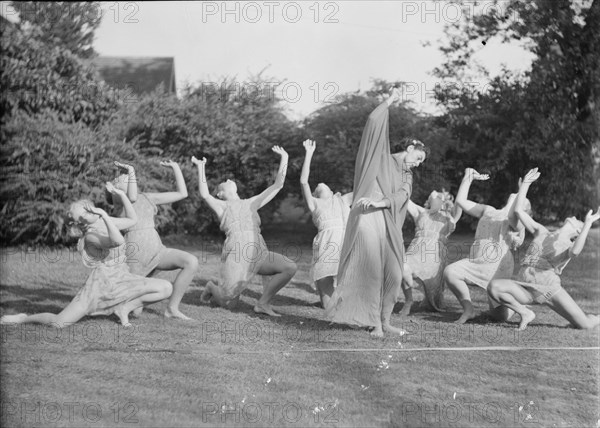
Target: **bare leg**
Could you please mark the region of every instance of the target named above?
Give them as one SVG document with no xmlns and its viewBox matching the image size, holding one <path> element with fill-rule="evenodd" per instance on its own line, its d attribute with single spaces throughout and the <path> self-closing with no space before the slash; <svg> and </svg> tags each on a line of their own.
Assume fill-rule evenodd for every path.
<svg viewBox="0 0 600 428">
<path fill-rule="evenodd" d="M 411 308 L 413 304 L 413 296 L 412 292 L 414 285 L 412 274 L 410 271 L 404 271 L 402 286 L 403 293 L 405 298 L 405 302 L 399 314 L 401 318 L 407 317 L 409 315 Z"/>
<path fill-rule="evenodd" d="M 455 321 L 455 323 L 462 324 L 475 317 L 473 308 L 467 283 L 462 278 L 456 274 L 451 264 L 444 271 L 444 279 L 448 285 L 449 288 L 459 301 L 463 309 L 463 312 L 459 319 Z"/>
<path fill-rule="evenodd" d="M 162 279 L 154 278 L 148 278 L 144 279 L 148 282 L 147 289 L 147 293 L 137 298 L 120 305 L 115 309 L 115 313 L 119 318 L 123 326 L 127 326 L 130 325 L 128 318 L 130 312 L 146 304 L 154 303 L 166 299 L 171 295 L 173 288 L 170 282 Z"/>
<path fill-rule="evenodd" d="M 193 255 L 183 251 L 175 249 L 169 249 L 162 258 L 156 268 L 158 270 L 168 271 L 177 269 L 181 269 L 176 278 L 173 284 L 173 291 L 169 300 L 167 308 L 164 314 L 167 317 L 172 317 L 187 320 L 191 319 L 179 311 L 179 306 L 184 294 L 191 282 L 197 272 L 198 266 L 198 259 Z"/>
<path fill-rule="evenodd" d="M 519 314 L 521 319 L 518 329 L 523 331 L 531 321 L 535 320 L 535 313 L 524 305 L 529 304 L 534 301 L 533 297 L 530 292 L 513 281 L 505 279 L 492 280 L 487 290 L 490 297 L 495 301 L 503 305 Z"/>
<path fill-rule="evenodd" d="M 396 300 L 390 292 L 388 295 L 384 296 L 384 300 L 382 308 L 382 328 L 383 332 L 397 335 L 401 336 L 407 333 L 403 329 L 397 328 L 392 326 L 390 322 L 391 316 Z"/>
<path fill-rule="evenodd" d="M 321 301 L 323 308 L 326 308 L 333 293 L 334 289 L 333 285 L 334 283 L 334 276 L 327 276 L 329 277 L 322 278 L 316 281 L 315 284 L 320 296 Z"/>
<path fill-rule="evenodd" d="M 276 293 L 288 283 L 297 271 L 297 265 L 280 254 L 269 252 L 267 259 L 261 266 L 257 274 L 272 276 L 264 288 L 263 294 L 254 308 L 255 312 L 260 313 L 264 313 L 271 316 L 281 316 L 273 310 L 270 304 L 271 299 L 275 296 Z"/>
<path fill-rule="evenodd" d="M 58 328 L 63 328 L 78 321 L 87 314 L 87 307 L 83 305 L 81 301 L 73 299 L 59 314 L 45 313 L 30 315 L 22 314 L 3 316 L 0 321 L 0 324 L 20 323 L 32 323 L 49 324 L 57 327 Z"/>
<path fill-rule="evenodd" d="M 600 322 L 600 318 L 596 315 L 586 314 L 582 310 L 566 291 L 567 290 L 562 289 L 547 301 L 546 304 L 552 309 L 564 318 L 568 320 L 574 327 L 581 329 L 590 329 L 598 326 Z"/>
</svg>

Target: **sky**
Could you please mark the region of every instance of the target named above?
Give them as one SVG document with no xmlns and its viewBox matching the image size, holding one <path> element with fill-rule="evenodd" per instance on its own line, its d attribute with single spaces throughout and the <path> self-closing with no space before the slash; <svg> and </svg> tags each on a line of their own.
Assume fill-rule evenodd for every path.
<svg viewBox="0 0 600 428">
<path fill-rule="evenodd" d="M 439 112 L 431 93 L 438 81 L 430 72 L 443 61 L 438 47 L 444 38 L 444 24 L 461 18 L 460 9 L 448 2 L 414 1 L 271 1 L 239 2 L 106 2 L 101 5 L 103 20 L 95 35 L 94 48 L 102 56 L 158 56 L 175 58 L 176 82 L 179 89 L 187 83 L 210 88 L 224 76 L 235 78 L 241 88 L 248 84 L 250 75 L 264 71 L 270 82 L 284 82 L 277 90 L 292 117 L 301 118 L 327 103 L 335 102 L 335 94 L 369 89 L 373 78 L 407 82 L 406 96 L 416 110 L 427 113 Z M 513 70 L 524 71 L 531 65 L 531 55 L 517 46 L 492 42 L 481 48 L 476 57 L 496 75 L 503 63 Z M 487 81 L 481 80 L 473 84 L 484 86 Z M 472 7 L 470 14 L 481 13 Z"/>
</svg>

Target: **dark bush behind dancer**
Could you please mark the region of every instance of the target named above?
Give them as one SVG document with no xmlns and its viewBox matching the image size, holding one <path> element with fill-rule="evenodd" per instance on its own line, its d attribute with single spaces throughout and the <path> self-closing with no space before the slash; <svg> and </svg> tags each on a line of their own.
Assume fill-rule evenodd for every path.
<svg viewBox="0 0 600 428">
<path fill-rule="evenodd" d="M 354 189 L 354 201 L 347 224 L 338 273 L 338 285 L 333 294 L 325 315 L 333 322 L 374 328 L 371 335 L 382 337 L 384 332 L 403 334 L 402 330 L 392 327 L 390 321 L 393 308 L 397 300 L 402 278 L 402 268 L 405 260 L 402 230 L 409 198 L 412 192 L 412 176 L 411 169 L 424 161 L 427 155 L 425 146 L 417 140 L 410 140 L 404 152 L 391 155 L 389 139 L 389 106 L 400 98 L 399 90 L 394 87 L 389 98 L 371 113 L 363 132 L 355 164 Z"/>
<path fill-rule="evenodd" d="M 212 298 L 221 306 L 232 308 L 236 306 L 241 294 L 256 274 L 271 276 L 268 282 L 263 283 L 264 291 L 254 308 L 254 312 L 280 317 L 273 309 L 270 302 L 277 292 L 289 282 L 297 270 L 296 264 L 282 255 L 269 251 L 260 231 L 260 218 L 257 211 L 271 201 L 283 187 L 287 171 L 288 155 L 284 149 L 276 145 L 271 150 L 281 156 L 280 163 L 275 183 L 259 194 L 247 199 L 241 199 L 237 192 L 237 185 L 231 179 L 218 185 L 217 199 L 210 194 L 206 180 L 205 170 L 206 158 L 199 160 L 192 156 L 192 161 L 198 168 L 200 195 L 215 213 L 220 221 L 220 228 L 226 235 L 221 261 L 221 281 L 218 286 L 209 280 L 200 299 L 208 303 Z"/>
<path fill-rule="evenodd" d="M 181 250 L 165 247 L 156 229 L 154 218 L 157 213 L 157 205 L 170 204 L 185 199 L 188 195 L 187 189 L 181 169 L 177 163 L 169 160 L 160 162 L 161 166 L 172 168 L 176 181 L 177 191 L 156 193 L 144 192 L 139 192 L 134 167 L 118 162 L 114 162 L 118 167 L 127 170 L 127 174 L 120 175 L 115 181 L 115 186 L 126 192 L 132 202 L 138 218 L 137 224 L 126 231 L 125 236 L 128 251 L 127 260 L 131 272 L 138 275 L 147 276 L 151 275 L 157 271 L 168 271 L 180 269 L 173 284 L 173 291 L 164 314 L 165 316 L 188 320 L 191 319 L 180 311 L 179 306 L 184 294 L 197 272 L 198 266 L 198 260 L 194 255 Z M 115 208 L 120 209 L 118 200 L 114 200 Z M 139 315 L 143 308 L 139 308 L 134 314 Z"/>
<path fill-rule="evenodd" d="M 567 218 L 559 229 L 552 232 L 531 218 L 524 208 L 527 192 L 531 184 L 539 178 L 540 174 L 535 167 L 528 172 L 520 186 L 515 206 L 515 212 L 529 232 L 535 236 L 528 248 L 519 271 L 514 279 L 497 279 L 492 281 L 487 290 L 491 298 L 517 312 L 521 317 L 519 329 L 524 330 L 535 318 L 535 313 L 524 305 L 535 304 L 545 304 L 577 328 L 586 329 L 598 326 L 600 322 L 600 316 L 585 313 L 561 286 L 560 275 L 571 258 L 578 256 L 583 248 L 592 224 L 600 219 L 600 206 L 596 214 L 590 209 L 583 222 L 573 217 Z"/>
<path fill-rule="evenodd" d="M 49 324 L 62 328 L 78 321 L 85 316 L 116 314 L 124 326 L 129 326 L 128 313 L 143 305 L 156 302 L 168 298 L 172 290 L 171 284 L 164 279 L 146 278 L 130 273 L 126 261 L 125 239 L 119 231 L 131 227 L 138 220 L 135 212 L 125 193 L 116 188 L 109 182 L 106 186 L 108 192 L 120 200 L 124 211 L 123 218 L 110 217 L 105 211 L 96 207 L 90 200 L 82 200 L 72 203 L 68 213 L 72 226 L 72 230 L 80 236 L 78 246 L 84 265 L 92 270 L 85 283 L 73 299 L 59 314 L 45 313 L 32 315 L 22 314 L 2 316 L 0 323 L 36 323 Z"/>
</svg>

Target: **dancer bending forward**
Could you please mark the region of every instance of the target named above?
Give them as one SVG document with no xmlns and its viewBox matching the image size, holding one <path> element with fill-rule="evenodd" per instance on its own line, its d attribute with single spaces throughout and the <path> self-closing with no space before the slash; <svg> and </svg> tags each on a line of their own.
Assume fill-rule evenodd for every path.
<svg viewBox="0 0 600 428">
<path fill-rule="evenodd" d="M 518 328 L 523 331 L 536 316 L 526 305 L 533 304 L 545 304 L 577 328 L 588 329 L 599 325 L 600 319 L 597 315 L 585 314 L 582 310 L 561 285 L 560 275 L 571 258 L 580 255 L 592 224 L 600 218 L 600 209 L 594 214 L 590 209 L 583 222 L 573 217 L 567 218 L 558 230 L 551 232 L 545 227 L 533 220 L 523 209 L 524 201 L 530 184 L 539 178 L 540 174 L 536 168 L 528 172 L 520 187 L 515 207 L 515 213 L 534 237 L 527 251 L 515 280 L 503 279 L 493 280 L 487 289 L 491 298 L 517 312 L 522 317 Z"/>
<path fill-rule="evenodd" d="M 311 160 L 317 144 L 310 139 L 303 142 L 306 154 L 300 178 L 303 194 L 312 217 L 313 222 L 319 231 L 312 242 L 313 257 L 311 269 L 311 278 L 319 293 L 323 309 L 327 306 L 334 290 L 345 229 L 352 201 L 352 192 L 342 195 L 338 193 L 334 194 L 330 188 L 324 183 L 319 183 L 312 194 L 308 181 L 309 177 Z"/>
<path fill-rule="evenodd" d="M 443 275 L 447 253 L 447 244 L 449 235 L 455 230 L 457 221 L 461 218 L 462 209 L 453 203 L 453 196 L 447 191 L 438 192 L 432 191 L 423 207 L 409 201 L 408 206 L 408 212 L 415 221 L 415 235 L 407 250 L 407 260 L 404 272 L 405 280 L 403 284 L 403 289 L 405 296 L 405 303 L 399 315 L 403 316 L 408 315 L 413 301 L 412 294 L 412 289 L 416 283 L 422 286 L 425 293 L 426 298 L 421 305 L 423 309 L 433 309 L 439 311 L 443 303 L 444 282 Z"/>
<path fill-rule="evenodd" d="M 198 268 L 198 259 L 193 255 L 184 251 L 165 247 L 162 242 L 155 226 L 154 218 L 157 213 L 157 205 L 170 204 L 186 198 L 188 194 L 183 175 L 178 164 L 172 161 L 162 161 L 159 165 L 170 167 L 175 175 L 177 190 L 172 192 L 150 193 L 145 193 L 138 192 L 135 171 L 132 166 L 116 162 L 117 166 L 128 172 L 121 175 L 115 180 L 115 187 L 127 192 L 127 195 L 132 202 L 139 221 L 125 232 L 128 253 L 127 262 L 131 272 L 137 275 L 146 276 L 152 275 L 156 271 L 168 271 L 180 269 L 173 283 L 173 291 L 164 314 L 165 316 L 188 320 L 190 319 L 179 310 L 180 303 Z M 117 210 L 121 208 L 118 200 L 112 200 Z M 139 316 L 143 308 L 139 308 L 133 314 Z"/>
<path fill-rule="evenodd" d="M 260 218 L 257 211 L 273 199 L 284 185 L 287 167 L 288 153 L 277 145 L 271 149 L 282 157 L 275 183 L 259 194 L 248 199 L 241 199 L 237 193 L 237 187 L 234 181 L 228 180 L 218 186 L 217 199 L 210 195 L 206 180 L 205 169 L 206 159 L 199 160 L 192 156 L 192 161 L 198 168 L 200 195 L 215 213 L 220 221 L 220 228 L 226 235 L 221 262 L 221 282 L 218 286 L 209 281 L 201 298 L 206 302 L 214 299 L 219 305 L 232 308 L 238 303 L 240 295 L 256 274 L 272 276 L 264 286 L 263 294 L 254 308 L 255 312 L 280 317 L 273 309 L 270 303 L 275 294 L 289 282 L 297 270 L 296 264 L 283 256 L 269 251 L 260 232 Z"/>
<path fill-rule="evenodd" d="M 412 176 L 411 169 L 424 161 L 426 157 L 426 148 L 420 141 L 408 140 L 405 152 L 391 155 L 389 139 L 389 106 L 400 97 L 398 89 L 394 89 L 389 98 L 371 113 L 363 132 L 355 163 L 354 190 L 354 202 L 349 217 L 343 244 L 338 275 L 338 282 L 325 315 L 333 322 L 373 328 L 372 335 L 382 337 L 384 331 L 397 334 L 404 334 L 402 330 L 392 327 L 390 323 L 391 314 L 401 285 L 404 260 L 404 249 L 402 231 L 408 201 L 412 192 Z"/>
<path fill-rule="evenodd" d="M 83 235 L 78 242 L 78 249 L 81 253 L 84 265 L 93 269 L 84 285 L 70 303 L 59 314 L 45 313 L 32 315 L 22 314 L 2 316 L 1 323 L 35 323 L 50 324 L 62 328 L 78 321 L 85 316 L 116 314 L 124 326 L 129 326 L 128 313 L 145 304 L 153 303 L 168 298 L 173 290 L 171 284 L 166 280 L 144 277 L 130 273 L 126 263 L 126 249 L 125 240 L 119 230 L 127 229 L 135 224 L 137 220 L 135 212 L 125 193 L 113 187 L 112 183 L 107 183 L 107 191 L 119 198 L 124 208 L 124 218 L 112 218 L 103 210 L 95 207 L 93 203 L 87 200 L 80 200 L 72 204 L 68 214 L 72 222 L 72 230 Z"/>
<path fill-rule="evenodd" d="M 486 290 L 491 280 L 499 278 L 511 278 L 514 270 L 514 260 L 512 251 L 522 244 L 524 237 L 524 228 L 514 213 L 514 202 L 517 194 L 510 195 L 505 206 L 499 210 L 487 205 L 474 202 L 467 199 L 470 186 L 473 180 L 489 180 L 489 175 L 479 173 L 471 168 L 467 168 L 456 197 L 457 204 L 468 214 L 479 219 L 473 244 L 471 245 L 469 258 L 460 260 L 447 266 L 444 271 L 444 278 L 450 289 L 458 299 L 463 309 L 463 313 L 456 322 L 463 323 L 475 317 L 468 286 L 474 285 Z M 489 304 L 491 310 L 490 314 L 495 318 L 501 320 L 508 320 L 513 313 L 490 299 Z M 530 209 L 529 200 L 527 202 L 528 210 Z"/>
</svg>

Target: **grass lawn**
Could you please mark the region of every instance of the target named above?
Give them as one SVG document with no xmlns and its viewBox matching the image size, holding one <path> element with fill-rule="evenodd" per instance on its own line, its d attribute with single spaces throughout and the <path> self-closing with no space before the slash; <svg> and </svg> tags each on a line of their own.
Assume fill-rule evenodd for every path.
<svg viewBox="0 0 600 428">
<path fill-rule="evenodd" d="M 458 315 L 459 303 L 446 291 L 446 313 L 415 312 L 402 321 L 396 313 L 391 321 L 412 334 L 401 337 L 371 338 L 366 331 L 326 323 L 309 284 L 310 237 L 266 231 L 265 238 L 272 248 L 297 260 L 299 272 L 273 303 L 284 316 L 275 319 L 257 315 L 251 310 L 262 289 L 259 277 L 244 294 L 237 310 L 231 311 L 199 303 L 205 282 L 218 277 L 219 245 L 199 239 L 164 239 L 168 245 L 189 251 L 200 258 L 200 270 L 183 300 L 182 311 L 196 320 L 189 323 L 162 318 L 165 302 L 149 306 L 128 330 L 118 325 L 116 317 L 89 317 L 63 331 L 40 325 L 2 326 L 2 421 L 2 426 L 95 426 L 168 426 L 339 426 L 508 427 L 596 427 L 600 418 L 598 392 L 599 368 L 599 330 L 581 331 L 569 327 L 567 322 L 545 307 L 535 306 L 537 317 L 525 332 L 516 332 L 516 319 L 507 323 L 491 323 L 482 316 L 461 327 L 451 323 Z M 28 251 L 6 248 L 2 250 L 0 278 L 1 313 L 59 312 L 72 298 L 88 274 L 77 253 L 67 250 Z M 591 231 L 584 253 L 568 265 L 562 277 L 564 286 L 586 312 L 599 313 L 600 279 L 600 229 Z M 485 292 L 472 289 L 473 302 L 480 312 L 487 307 Z M 452 236 L 453 244 L 467 248 L 472 237 Z M 160 277 L 173 278 L 173 273 L 160 273 Z"/>
</svg>

